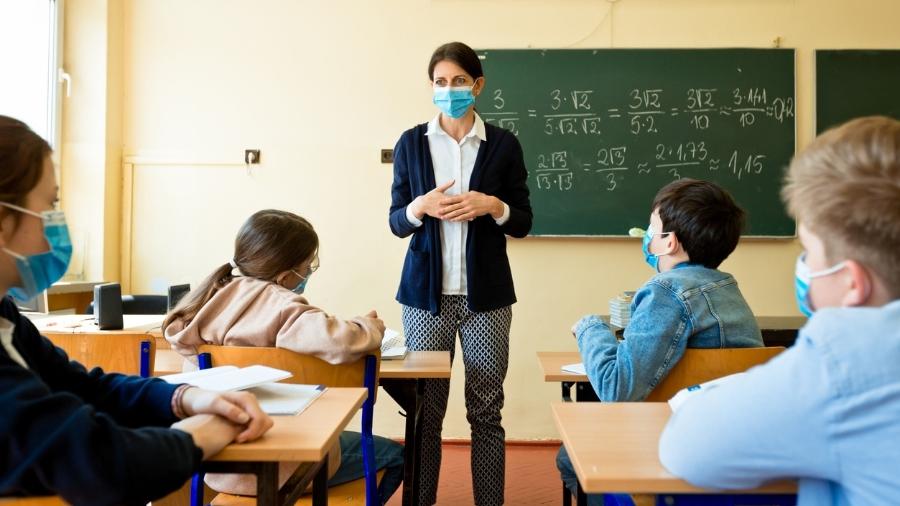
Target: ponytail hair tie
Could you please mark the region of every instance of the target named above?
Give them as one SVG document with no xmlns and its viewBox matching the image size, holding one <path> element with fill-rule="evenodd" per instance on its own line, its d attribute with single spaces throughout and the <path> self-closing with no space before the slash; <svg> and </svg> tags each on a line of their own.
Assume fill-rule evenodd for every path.
<svg viewBox="0 0 900 506">
<path fill-rule="evenodd" d="M 230 264 L 232 268 L 237 268 L 238 266 L 235 261 L 236 260 L 232 259 L 230 261 L 229 259 L 229 264 Z"/>
</svg>

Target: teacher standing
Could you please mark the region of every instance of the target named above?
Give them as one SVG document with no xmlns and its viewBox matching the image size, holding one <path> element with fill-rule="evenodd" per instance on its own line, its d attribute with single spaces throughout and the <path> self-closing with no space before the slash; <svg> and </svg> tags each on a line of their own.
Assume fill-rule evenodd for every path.
<svg viewBox="0 0 900 506">
<path fill-rule="evenodd" d="M 511 132 L 484 122 L 474 109 L 474 98 L 484 90 L 485 80 L 479 58 L 471 48 L 457 41 L 437 47 L 428 65 L 429 84 L 433 90 L 433 101 L 441 112 L 431 120 L 404 132 L 395 147 L 390 226 L 394 234 L 402 238 L 412 234 L 404 264 L 397 299 L 402 305 L 402 318 L 408 349 L 450 351 L 452 361 L 458 332 L 465 366 L 465 393 L 467 416 L 472 432 L 472 470 L 475 504 L 481 506 L 504 504 L 505 433 L 500 420 L 504 401 L 503 384 L 507 372 L 512 306 L 516 299 L 506 248 L 506 236 L 525 237 L 532 226 L 532 213 L 521 145 Z M 441 458 L 441 433 L 449 392 L 449 379 L 427 380 L 422 417 L 422 454 L 419 504 L 435 505 Z"/>
</svg>

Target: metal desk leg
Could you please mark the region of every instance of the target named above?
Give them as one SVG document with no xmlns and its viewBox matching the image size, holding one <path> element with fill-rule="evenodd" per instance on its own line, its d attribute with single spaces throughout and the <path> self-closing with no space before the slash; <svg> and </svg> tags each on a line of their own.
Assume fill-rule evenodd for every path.
<svg viewBox="0 0 900 506">
<path fill-rule="evenodd" d="M 415 388 L 414 403 L 414 410 L 413 431 L 412 436 L 414 444 L 414 455 L 415 467 L 412 479 L 412 488 L 413 500 L 411 504 L 418 505 L 419 499 L 421 473 L 419 467 L 421 462 L 423 434 L 421 428 L 422 415 L 425 385 L 425 380 L 421 379 L 417 379 Z"/>
<path fill-rule="evenodd" d="M 278 483 L 278 462 L 266 462 L 257 465 L 257 506 L 278 506 L 278 494 L 279 490 Z"/>
<path fill-rule="evenodd" d="M 579 482 L 577 486 L 576 503 L 577 506 L 587 506 L 587 496 L 583 490 Z"/>
<path fill-rule="evenodd" d="M 421 457 L 421 417 L 424 395 L 425 380 L 420 378 L 411 378 L 409 379 L 382 379 L 381 384 L 389 395 L 397 402 L 406 413 L 405 432 L 404 465 L 404 477 L 402 495 L 402 506 L 413 506 L 418 504 L 419 490 L 419 464 Z"/>
<path fill-rule="evenodd" d="M 561 388 L 562 400 L 565 402 L 572 402 L 573 400 L 571 396 L 571 387 L 576 383 L 568 381 L 562 381 L 561 384 Z"/>
<path fill-rule="evenodd" d="M 328 502 L 328 488 L 327 484 L 328 478 L 328 461 L 329 457 L 327 454 L 322 463 L 313 480 L 312 501 L 313 506 L 327 506 Z"/>
</svg>

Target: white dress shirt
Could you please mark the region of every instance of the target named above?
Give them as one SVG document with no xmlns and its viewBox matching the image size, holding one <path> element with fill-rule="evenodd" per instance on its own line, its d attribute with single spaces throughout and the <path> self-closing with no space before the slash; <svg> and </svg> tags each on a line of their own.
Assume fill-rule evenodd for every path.
<svg viewBox="0 0 900 506">
<path fill-rule="evenodd" d="M 25 360 L 14 346 L 12 342 L 15 325 L 5 318 L 0 318 L 0 342 L 11 359 L 20 364 L 24 368 L 28 369 L 28 366 Z"/>
<path fill-rule="evenodd" d="M 426 134 L 433 164 L 436 185 L 439 186 L 455 179 L 455 184 L 445 191 L 445 195 L 452 196 L 468 192 L 472 173 L 481 142 L 486 140 L 485 124 L 477 113 L 472 129 L 458 142 L 440 127 L 439 114 L 428 123 Z M 446 220 L 440 220 L 440 228 L 443 274 L 442 293 L 448 295 L 467 295 L 467 287 L 465 249 L 468 227 L 468 222 L 453 222 Z M 509 219 L 510 211 L 509 206 L 504 203 L 504 212 L 500 219 L 494 221 L 501 226 Z M 406 216 L 411 224 L 419 228 L 422 224 L 407 207 Z"/>
</svg>

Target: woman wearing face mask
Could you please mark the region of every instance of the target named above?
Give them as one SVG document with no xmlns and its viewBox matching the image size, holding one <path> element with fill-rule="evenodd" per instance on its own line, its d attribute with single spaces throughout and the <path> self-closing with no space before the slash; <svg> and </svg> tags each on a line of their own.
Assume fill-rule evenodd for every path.
<svg viewBox="0 0 900 506">
<path fill-rule="evenodd" d="M 472 429 L 472 474 L 476 505 L 503 504 L 505 447 L 501 415 L 504 400 L 503 383 L 507 370 L 512 305 L 516 300 L 504 236 L 525 237 L 531 228 L 532 214 L 522 149 L 513 133 L 484 122 L 474 109 L 474 99 L 486 86 L 479 56 L 467 45 L 453 41 L 436 49 L 428 66 L 429 85 L 440 113 L 427 123 L 421 124 L 403 133 L 394 150 L 394 177 L 389 221 L 392 232 L 400 238 L 412 235 L 403 268 L 397 299 L 402 305 L 403 324 L 408 347 L 412 350 L 441 350 L 453 353 L 458 332 L 465 364 L 467 417 Z M 441 457 L 441 430 L 449 392 L 449 380 L 430 380 L 426 383 L 422 425 L 423 443 L 419 504 L 435 504 Z"/>
<path fill-rule="evenodd" d="M 98 368 L 88 372 L 40 334 L 32 323 L 20 314 L 13 301 L 5 297 L 0 304 L 0 401 L 5 413 L 0 419 L 0 445 L 6 453 L 0 464 L 0 496 L 58 495 L 71 504 L 145 504 L 178 488 L 198 469 L 201 459 L 212 456 L 233 440 L 248 441 L 260 436 L 273 425 L 249 392 L 219 394 L 181 385 L 170 385 L 160 380 L 105 373 Z M 55 210 L 58 190 L 48 144 L 18 120 L 0 115 L 0 290 L 22 300 L 30 299 L 59 279 L 66 271 L 72 250 L 63 213 Z"/>
<path fill-rule="evenodd" d="M 163 323 L 164 335 L 177 351 L 192 361 L 196 361 L 196 348 L 202 344 L 278 347 L 317 357 L 335 365 L 352 362 L 379 348 L 386 328 L 375 312 L 348 320 L 339 319 L 309 304 L 303 293 L 312 275 L 319 267 L 317 234 L 307 220 L 293 213 L 277 210 L 263 210 L 253 214 L 243 225 L 236 236 L 233 258 L 218 268 L 176 306 Z M 359 433 L 343 432 L 338 445 L 330 451 L 330 457 L 329 487 L 360 478 L 364 475 Z M 403 447 L 387 439 L 375 436 L 375 459 L 377 469 L 387 468 L 378 486 L 382 501 L 387 500 L 401 483 L 403 474 Z M 236 475 L 207 475 L 208 485 L 219 491 L 245 495 L 255 495 L 255 483 Z M 297 465 L 281 465 L 280 478 L 282 483 L 293 473 Z"/>
</svg>

